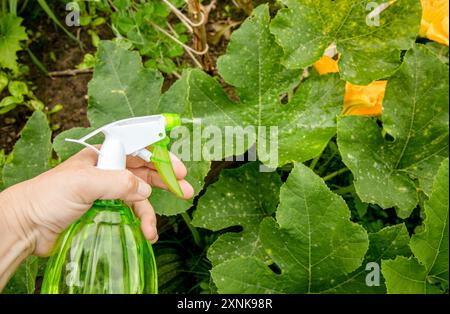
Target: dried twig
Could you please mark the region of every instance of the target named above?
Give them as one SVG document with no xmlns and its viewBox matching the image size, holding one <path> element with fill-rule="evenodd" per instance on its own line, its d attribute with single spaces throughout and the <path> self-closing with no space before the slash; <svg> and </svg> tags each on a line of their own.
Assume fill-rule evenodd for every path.
<svg viewBox="0 0 450 314">
<path fill-rule="evenodd" d="M 56 71 L 50 72 L 48 73 L 51 78 L 56 77 L 71 76 L 75 76 L 81 74 L 88 74 L 93 72 L 93 69 L 68 69 L 70 70 Z"/>
<path fill-rule="evenodd" d="M 204 51 L 208 49 L 207 36 L 205 25 L 207 22 L 207 15 L 204 8 L 198 0 L 187 0 L 188 6 L 189 16 L 191 20 L 198 23 L 201 21 L 204 23 L 196 27 L 193 27 L 193 35 L 194 33 L 193 43 L 194 49 L 198 51 Z M 215 69 L 208 53 L 206 53 L 200 56 L 202 67 L 206 72 L 211 72 Z M 211 10 L 212 6 L 208 9 Z M 215 6 L 215 0 L 214 3 Z"/>
<path fill-rule="evenodd" d="M 111 7 L 114 11 L 118 11 L 118 9 L 114 4 L 112 1 L 113 0 L 108 0 L 108 2 Z"/>
</svg>

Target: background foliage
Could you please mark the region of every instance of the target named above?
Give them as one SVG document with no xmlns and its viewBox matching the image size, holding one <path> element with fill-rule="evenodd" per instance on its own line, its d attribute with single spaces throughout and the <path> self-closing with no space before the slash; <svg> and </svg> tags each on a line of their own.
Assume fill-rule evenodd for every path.
<svg viewBox="0 0 450 314">
<path fill-rule="evenodd" d="M 154 191 L 150 199 L 159 214 L 160 241 L 155 246 L 159 272 L 160 292 L 168 293 L 448 293 L 448 140 L 448 47 L 418 37 L 422 10 L 419 0 L 397 0 L 381 12 L 376 26 L 367 23 L 367 1 L 287 0 L 257 6 L 232 34 L 226 49 L 217 59 L 217 71 L 211 75 L 180 62 L 185 50 L 151 27 L 151 22 L 163 26 L 173 17 L 161 1 L 141 2 L 114 0 L 82 5 L 82 20 L 98 50 L 87 68 L 93 67 L 93 77 L 89 83 L 87 115 L 90 126 L 73 128 L 54 136 L 48 122 L 49 110 L 35 107 L 12 151 L 0 154 L 1 188 L 30 178 L 65 160 L 82 148 L 64 141 L 65 137 L 77 138 L 106 123 L 129 117 L 174 111 L 187 118 L 201 118 L 203 127 L 214 125 L 223 130 L 227 126 L 277 126 L 279 131 L 279 159 L 274 165 L 264 156 L 259 138 L 250 139 L 245 147 L 231 147 L 234 156 L 244 154 L 255 145 L 259 161 L 250 162 L 231 161 L 225 150 L 212 153 L 215 161 L 185 162 L 197 197 L 185 202 L 163 191 Z M 0 93 L 12 81 L 17 81 L 20 66 L 16 55 L 28 37 L 20 17 L 4 12 L 0 17 Z M 346 81 L 364 85 L 379 79 L 387 80 L 382 116 L 344 116 L 343 107 Z M 33 293 L 46 262 L 31 256 L 19 269 L 4 293 Z M 339 73 L 320 75 L 311 67 L 331 45 L 335 45 L 339 56 Z M 372 261 L 381 266 L 380 286 L 368 286 L 366 265 Z M 112 40 L 99 41 L 97 26 L 108 22 L 114 35 Z M 187 44 L 190 32 L 178 22 L 174 27 Z M 273 173 L 258 172 L 261 163 L 277 168 Z M 2 100 L 0 107 L 13 109 L 10 102 Z M 184 9 L 183 1 L 175 1 L 175 6 Z M 179 72 L 180 78 L 175 81 L 170 74 Z M 17 97 L 13 87 L 7 97 Z M 14 49 L 2 52 L 9 43 Z"/>
</svg>

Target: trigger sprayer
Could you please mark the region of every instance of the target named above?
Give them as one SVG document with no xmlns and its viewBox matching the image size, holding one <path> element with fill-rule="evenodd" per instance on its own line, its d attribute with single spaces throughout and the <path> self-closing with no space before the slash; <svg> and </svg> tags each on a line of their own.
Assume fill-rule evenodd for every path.
<svg viewBox="0 0 450 314">
<path fill-rule="evenodd" d="M 63 233 L 57 241 L 55 253 L 51 256 L 46 269 L 41 293 L 98 294 L 118 293 L 123 294 L 157 293 L 157 276 L 156 263 L 151 245 L 144 237 L 140 229 L 139 221 L 128 206 L 122 200 L 97 200 L 89 210 Z M 99 154 L 97 167 L 101 169 L 118 170 L 126 168 L 126 155 L 138 156 L 146 161 L 151 161 L 170 190 L 179 197 L 184 196 L 175 176 L 168 149 L 170 140 L 166 133 L 182 124 L 178 114 L 161 114 L 120 120 L 104 126 L 79 139 L 66 139 L 66 141 L 76 142 L 91 148 Z M 100 133 L 104 133 L 105 139 L 99 150 L 85 141 Z"/>
</svg>

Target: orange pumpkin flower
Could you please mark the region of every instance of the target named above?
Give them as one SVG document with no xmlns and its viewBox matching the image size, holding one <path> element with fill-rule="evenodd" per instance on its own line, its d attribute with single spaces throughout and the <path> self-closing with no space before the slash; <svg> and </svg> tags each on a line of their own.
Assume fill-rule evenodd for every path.
<svg viewBox="0 0 450 314">
<path fill-rule="evenodd" d="M 421 0 L 422 6 L 422 16 L 420 32 L 420 36 L 425 37 L 429 39 L 445 45 L 449 46 L 449 0 Z"/>
<path fill-rule="evenodd" d="M 343 115 L 355 115 L 378 116 L 382 114 L 382 102 L 384 97 L 387 84 L 387 80 L 382 80 L 380 81 L 375 81 L 370 84 L 365 86 L 359 85 L 354 85 L 348 82 L 346 84 L 346 91 L 344 99 L 344 106 Z"/>
<path fill-rule="evenodd" d="M 337 61 L 330 57 L 326 55 L 323 55 L 313 66 L 320 75 L 323 75 L 331 73 L 335 73 L 339 72 L 338 64 Z"/>
</svg>

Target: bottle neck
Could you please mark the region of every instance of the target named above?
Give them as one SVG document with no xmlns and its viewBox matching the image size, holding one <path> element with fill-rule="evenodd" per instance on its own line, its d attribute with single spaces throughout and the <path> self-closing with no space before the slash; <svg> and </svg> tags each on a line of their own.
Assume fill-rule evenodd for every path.
<svg viewBox="0 0 450 314">
<path fill-rule="evenodd" d="M 90 210 L 85 215 L 91 215 L 93 219 L 97 220 L 97 222 L 104 221 L 102 222 L 113 223 L 111 222 L 117 223 L 121 221 L 128 223 L 134 223 L 135 216 L 131 208 L 123 201 L 119 199 L 113 200 L 96 200 Z"/>
</svg>

